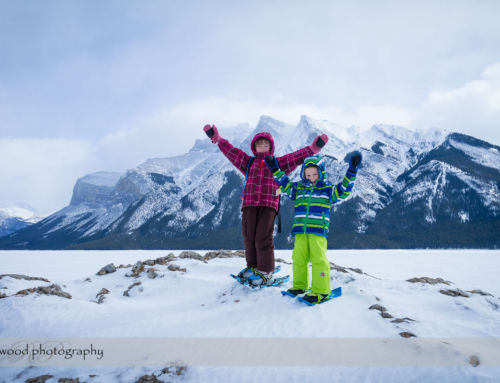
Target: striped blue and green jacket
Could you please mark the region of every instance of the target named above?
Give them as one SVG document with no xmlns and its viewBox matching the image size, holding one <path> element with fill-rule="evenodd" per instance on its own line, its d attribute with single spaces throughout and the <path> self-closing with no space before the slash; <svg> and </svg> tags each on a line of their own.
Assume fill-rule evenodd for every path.
<svg viewBox="0 0 500 383">
<path fill-rule="evenodd" d="M 285 194 L 294 200 L 295 212 L 293 226 L 291 234 L 311 234 L 328 237 L 330 221 L 330 211 L 332 205 L 348 197 L 352 191 L 356 177 L 356 172 L 351 170 L 347 171 L 342 182 L 335 185 L 326 182 L 326 171 L 324 166 L 323 159 L 319 156 L 312 156 L 305 159 L 301 169 L 301 182 L 291 182 L 285 173 L 278 169 L 273 174 L 281 192 Z M 317 166 L 320 178 L 313 184 L 304 177 L 304 169 L 309 166 Z"/>
</svg>

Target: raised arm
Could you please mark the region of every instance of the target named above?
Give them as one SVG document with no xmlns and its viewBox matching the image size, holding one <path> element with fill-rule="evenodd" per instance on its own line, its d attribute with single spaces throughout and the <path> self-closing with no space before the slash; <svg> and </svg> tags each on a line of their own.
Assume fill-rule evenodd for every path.
<svg viewBox="0 0 500 383">
<path fill-rule="evenodd" d="M 350 159 L 349 163 L 349 167 L 344 177 L 343 181 L 335 186 L 333 190 L 332 197 L 332 205 L 340 201 L 346 199 L 350 195 L 353 188 L 359 166 L 361 164 L 362 158 L 361 153 L 357 152 L 354 152 Z"/>
<path fill-rule="evenodd" d="M 239 149 L 234 147 L 225 139 L 220 136 L 217 129 L 214 125 L 206 125 L 203 129 L 209 138 L 211 139 L 212 143 L 217 144 L 222 153 L 226 156 L 233 165 L 244 174 L 246 173 L 247 164 L 251 157 L 243 151 Z"/>
<path fill-rule="evenodd" d="M 277 183 L 281 192 L 285 194 L 293 200 L 295 200 L 296 196 L 296 183 L 292 183 L 289 179 L 285 172 L 281 170 L 276 158 L 272 156 L 266 156 L 265 159 L 266 164 L 272 173 L 276 183 Z"/>
<path fill-rule="evenodd" d="M 312 144 L 299 150 L 277 158 L 281 170 L 287 175 L 291 173 L 296 168 L 304 162 L 305 158 L 313 155 L 318 153 L 326 144 L 328 142 L 328 138 L 326 134 L 322 134 L 324 135 L 318 136 L 314 139 Z"/>
</svg>

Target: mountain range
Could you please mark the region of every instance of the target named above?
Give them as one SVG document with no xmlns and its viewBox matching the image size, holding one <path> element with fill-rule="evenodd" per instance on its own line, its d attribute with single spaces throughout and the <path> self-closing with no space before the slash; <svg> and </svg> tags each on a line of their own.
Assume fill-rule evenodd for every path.
<svg viewBox="0 0 500 383">
<path fill-rule="evenodd" d="M 3 208 L 0 208 L 0 237 L 5 236 L 26 227 L 43 219 L 43 217 L 39 216 L 34 210 L 34 209 L 27 205 L 17 205 Z"/>
<path fill-rule="evenodd" d="M 309 145 L 318 134 L 327 133 L 329 141 L 320 154 L 325 158 L 328 180 L 332 183 L 340 182 L 346 170 L 349 157 L 354 150 L 359 150 L 364 157 L 351 198 L 333 207 L 328 248 L 500 248 L 500 147 L 470 136 L 433 128 L 426 131 L 412 131 L 398 126 L 376 125 L 365 131 L 303 116 L 296 126 L 263 115 L 255 128 L 245 124 L 220 130 L 221 136 L 251 155 L 250 142 L 257 132 L 267 131 L 273 135 L 276 145 L 276 155 L 282 155 Z M 99 172 L 81 177 L 75 184 L 70 205 L 42 220 L 0 238 L 0 249 L 243 249 L 240 210 L 244 178 L 208 139 L 197 140 L 187 153 L 175 157 L 151 159 L 124 173 Z M 284 196 L 281 200 L 282 232 L 275 237 L 275 248 L 290 248 L 294 245 L 290 236 L 294 204 Z M 298 169 L 290 175 L 292 180 L 298 180 Z"/>
</svg>

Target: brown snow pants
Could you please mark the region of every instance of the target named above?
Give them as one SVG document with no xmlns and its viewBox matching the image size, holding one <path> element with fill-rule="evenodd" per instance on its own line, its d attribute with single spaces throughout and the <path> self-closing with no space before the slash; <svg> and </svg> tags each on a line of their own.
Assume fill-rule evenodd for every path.
<svg viewBox="0 0 500 383">
<path fill-rule="evenodd" d="M 247 267 L 253 267 L 264 272 L 271 272 L 275 270 L 274 250 L 273 237 L 274 221 L 277 213 L 272 207 L 258 206 L 256 207 L 246 207 L 242 209 L 242 233 L 244 240 Z"/>
</svg>

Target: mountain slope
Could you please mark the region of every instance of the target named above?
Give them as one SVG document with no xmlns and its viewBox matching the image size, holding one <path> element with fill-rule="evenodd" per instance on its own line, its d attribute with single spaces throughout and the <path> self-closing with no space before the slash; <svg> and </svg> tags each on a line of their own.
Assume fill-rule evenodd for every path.
<svg viewBox="0 0 500 383">
<path fill-rule="evenodd" d="M 408 248 L 473 247 L 496 248 L 500 246 L 499 230 L 500 148 L 469 136 L 434 129 L 422 132 L 414 132 L 401 127 L 377 125 L 365 132 L 304 116 L 295 127 L 263 115 L 255 129 L 245 125 L 221 131 L 221 135 L 248 154 L 251 140 L 257 132 L 268 131 L 274 136 L 277 156 L 308 146 L 317 134 L 328 133 L 329 141 L 321 153 L 325 158 L 329 181 L 336 184 L 343 179 L 351 151 L 360 150 L 364 156 L 352 197 L 335 206 L 332 216 L 331 233 L 328 242 L 330 248 Z M 209 140 L 197 140 L 189 153 L 175 157 L 149 160 L 124 174 L 96 173 L 77 180 L 70 206 L 34 225 L 0 239 L 0 248 L 82 248 L 86 249 L 141 248 L 185 248 L 187 238 L 192 248 L 243 248 L 240 230 L 240 207 L 244 178 Z M 275 242 L 277 248 L 291 248 L 292 242 L 289 236 L 293 213 L 292 202 L 282 197 L 282 213 L 283 233 L 277 236 Z M 290 177 L 297 180 L 297 169 Z"/>
</svg>

